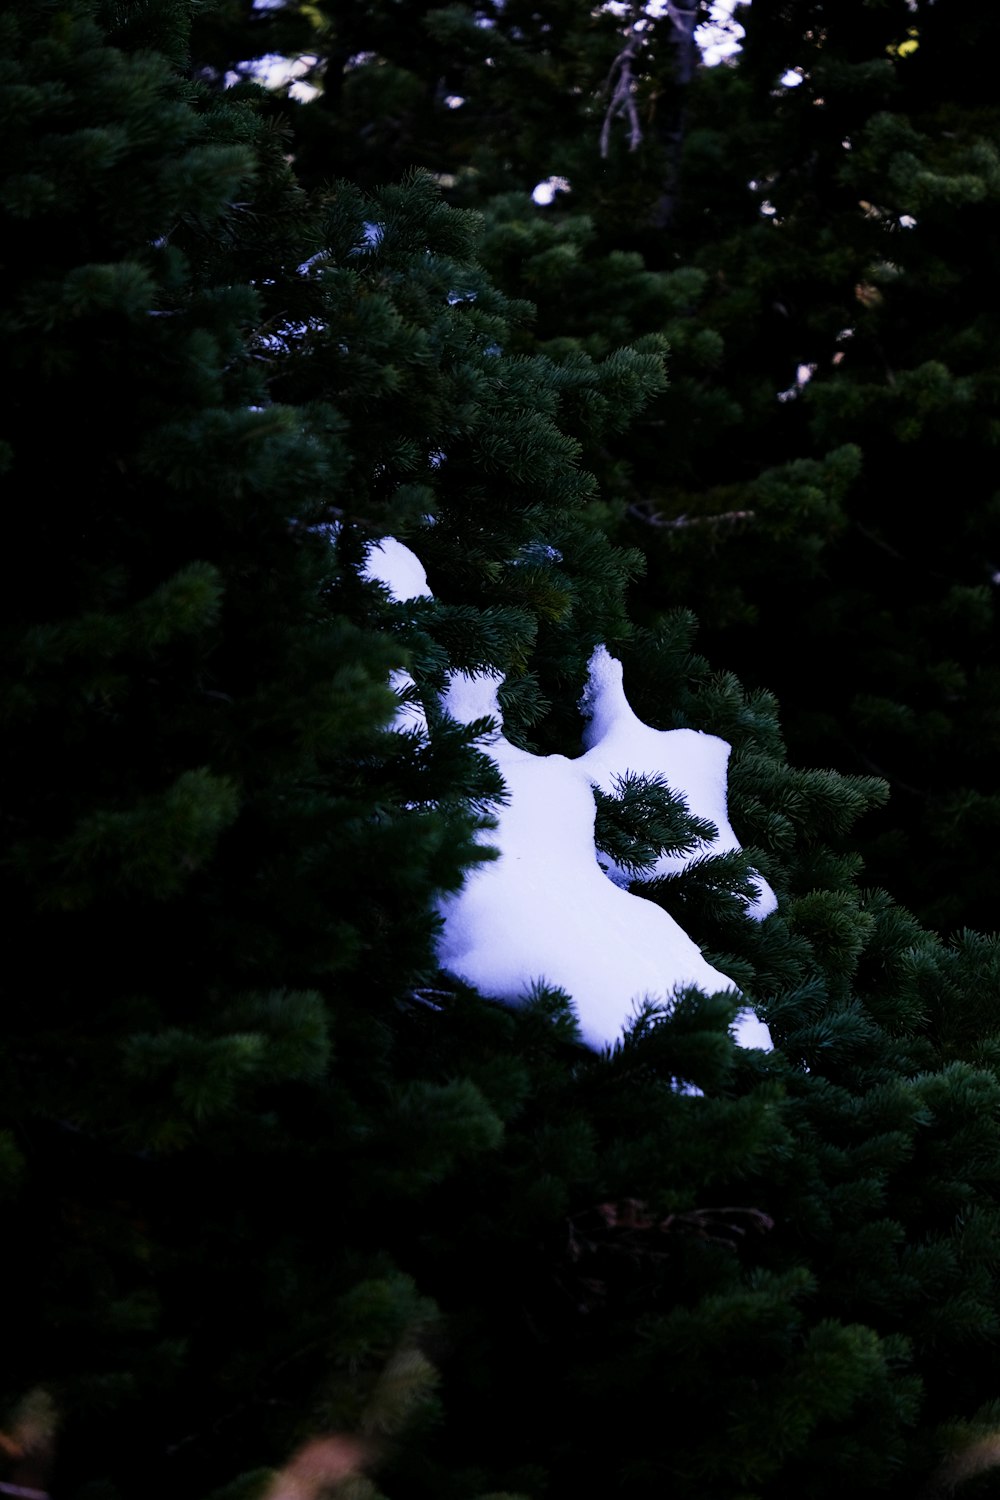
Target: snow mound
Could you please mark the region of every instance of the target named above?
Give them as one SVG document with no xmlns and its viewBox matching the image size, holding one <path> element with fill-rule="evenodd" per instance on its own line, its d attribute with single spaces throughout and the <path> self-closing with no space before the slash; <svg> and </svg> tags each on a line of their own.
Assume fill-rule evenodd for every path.
<svg viewBox="0 0 1000 1500">
<path fill-rule="evenodd" d="M 393 537 L 385 537 L 371 545 L 368 550 L 363 571 L 366 578 L 382 583 L 388 590 L 394 600 L 401 602 L 420 597 L 433 597 L 422 564 L 412 551 Z"/>
<path fill-rule="evenodd" d="M 597 863 L 594 836 L 596 810 L 590 781 L 581 760 L 533 755 L 514 746 L 501 734 L 480 742 L 480 748 L 497 763 L 507 788 L 509 802 L 498 810 L 498 825 L 484 839 L 501 850 L 499 860 L 471 872 L 461 892 L 442 901 L 444 928 L 438 953 L 442 966 L 485 993 L 516 1003 L 537 980 L 562 989 L 573 998 L 585 1041 L 598 1048 L 618 1037 L 636 999 L 664 996 L 676 986 L 693 985 L 711 993 L 733 988 L 730 979 L 710 966 L 676 922 L 651 902 L 629 895 L 606 878 Z M 444 703 L 452 716 L 469 723 L 487 713 L 499 721 L 496 680 L 455 674 Z"/>
<path fill-rule="evenodd" d="M 624 694 L 622 664 L 601 644 L 593 654 L 581 708 L 589 721 L 583 737 L 586 752 L 581 761 L 593 783 L 607 793 L 613 792 L 615 779 L 628 771 L 645 776 L 660 775 L 687 800 L 689 812 L 716 825 L 717 837 L 686 854 L 664 854 L 642 878 L 651 879 L 678 872 L 694 858 L 740 850 L 740 845 L 728 818 L 727 773 L 731 747 L 722 738 L 690 729 L 659 731 L 644 723 L 634 714 Z M 759 921 L 777 909 L 777 898 L 767 882 L 754 872 L 759 896 L 747 906 L 747 914 Z M 607 874 L 619 884 L 629 885 L 631 877 L 610 861 Z"/>
<path fill-rule="evenodd" d="M 499 851 L 497 859 L 470 872 L 461 891 L 442 899 L 438 958 L 442 967 L 488 995 L 513 1003 L 522 1001 L 538 981 L 563 990 L 573 999 L 584 1040 L 595 1049 L 615 1042 L 642 999 L 666 999 L 688 985 L 710 993 L 736 990 L 732 980 L 710 965 L 678 923 L 656 904 L 622 888 L 597 864 L 594 785 L 612 791 L 614 778 L 628 771 L 663 775 L 674 789 L 686 796 L 692 813 L 711 820 L 718 830 L 715 839 L 688 855 L 663 856 L 650 876 L 672 872 L 699 854 L 740 848 L 727 816 L 726 777 L 730 746 L 719 738 L 690 730 L 658 731 L 638 720 L 625 698 L 621 664 L 600 646 L 593 656 L 583 708 L 589 720 L 584 739 L 586 752 L 578 758 L 536 755 L 513 746 L 504 735 L 498 692 L 503 678 L 485 673 L 452 673 L 441 704 L 448 715 L 464 725 L 490 719 L 495 727 L 476 743 L 498 766 L 507 790 L 506 802 L 495 811 L 497 826 L 480 837 Z M 424 570 L 412 552 L 391 537 L 370 548 L 365 573 L 383 583 L 397 600 L 431 596 Z M 743 1046 L 771 1049 L 770 1033 L 751 1009 L 742 1010 L 734 1025 L 736 1040 Z M 760 895 L 747 912 L 758 920 L 776 907 L 775 895 L 761 879 Z M 411 680 L 401 672 L 393 685 L 402 689 Z"/>
</svg>

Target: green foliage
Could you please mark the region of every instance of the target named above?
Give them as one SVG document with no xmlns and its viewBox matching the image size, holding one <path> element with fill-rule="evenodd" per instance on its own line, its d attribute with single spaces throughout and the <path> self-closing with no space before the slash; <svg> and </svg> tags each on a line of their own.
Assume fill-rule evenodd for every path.
<svg viewBox="0 0 1000 1500">
<path fill-rule="evenodd" d="M 0 1190 L 7 1204 L 3 1478 L 33 1488 L 10 1444 L 31 1423 L 67 1497 L 264 1496 L 313 1441 L 360 1439 L 379 1488 L 353 1459 L 335 1492 L 359 1500 L 466 1500 L 630 1492 L 709 1499 L 912 1495 L 950 1452 L 974 1452 L 996 1427 L 1000 1125 L 997 942 L 971 933 L 945 943 L 880 890 L 859 889 L 854 826 L 885 798 L 871 746 L 898 734 L 931 759 L 956 742 L 955 695 L 991 727 L 991 585 L 923 538 L 921 568 L 948 574 L 910 599 L 855 557 L 889 556 L 914 508 L 891 480 L 900 450 L 942 482 L 946 440 L 990 442 L 989 323 L 953 315 L 987 274 L 991 103 L 974 131 L 926 104 L 904 6 L 775 9 L 755 4 L 744 64 L 687 86 L 669 17 L 650 28 L 639 78 L 644 150 L 597 152 L 620 21 L 573 6 L 212 8 L 103 6 L 18 0 L 1 19 L 9 169 L 0 187 L 9 296 L 2 316 L 8 397 L 0 427 L 11 518 L 3 596 L 6 822 L 2 875 L 13 981 L 0 1046 Z M 436 903 L 474 866 L 502 781 L 437 701 L 449 670 L 502 672 L 505 730 L 526 748 L 577 754 L 584 668 L 598 640 L 624 657 L 628 698 L 647 723 L 719 733 L 731 741 L 730 816 L 745 847 L 632 889 L 674 914 L 744 992 L 648 997 L 604 1056 L 582 1048 L 570 997 L 543 984 L 511 1011 L 435 970 Z M 711 834 L 673 786 L 624 772 L 613 794 L 597 795 L 598 847 L 635 876 Z M 843 708 L 868 737 L 836 772 L 787 765 L 775 697 L 692 654 L 691 601 L 707 614 L 712 655 L 791 689 L 802 657 L 774 643 L 807 640 L 817 689 L 781 695 L 799 746 Z M 283 46 L 308 52 L 318 96 L 295 108 L 248 81 L 216 89 L 227 67 Z M 418 551 L 435 597 L 398 603 L 360 574 L 369 543 L 391 532 Z M 992 829 L 992 783 L 964 780 L 934 802 L 936 847 Z M 774 1053 L 737 1049 L 730 1028 L 748 1001 L 770 1022 Z M 572 213 L 536 210 L 525 191 L 550 171 L 572 179 Z M 779 912 L 760 924 L 746 919 L 756 870 L 779 892 Z M 791 400 L 773 398 L 814 354 L 821 372 Z M 952 332 L 940 348 L 917 315 L 929 297 Z M 782 69 L 812 59 L 809 80 L 771 100 Z M 832 151 L 838 196 L 828 215 L 813 212 Z M 966 530 L 988 538 L 993 512 L 976 501 Z M 919 27 L 945 41 L 936 11 L 920 5 Z M 927 236 L 890 228 L 912 206 Z M 427 717 L 393 721 L 401 698 Z"/>
<path fill-rule="evenodd" d="M 714 838 L 718 830 L 709 822 L 689 814 L 682 794 L 672 790 L 662 776 L 644 776 L 627 772 L 614 778 L 614 795 L 595 788 L 597 806 L 595 840 L 598 850 L 611 856 L 615 863 L 632 875 L 650 870 L 662 853 L 691 853 L 702 841 Z"/>
<path fill-rule="evenodd" d="M 996 441 L 993 290 L 998 146 L 996 110 L 984 63 L 996 41 L 991 21 L 969 14 L 947 21 L 931 4 L 760 7 L 741 11 L 747 42 L 736 65 L 696 70 L 669 15 L 645 22 L 631 68 L 641 142 L 627 150 L 627 121 L 615 123 L 607 159 L 598 150 L 612 65 L 626 43 L 628 18 L 561 5 L 500 7 L 487 1 L 472 7 L 321 5 L 315 13 L 320 95 L 295 113 L 297 166 L 313 182 L 337 166 L 366 182 L 397 176 L 415 162 L 434 172 L 453 202 L 484 212 L 483 263 L 504 291 L 537 304 L 536 323 L 514 330 L 512 348 L 567 363 L 657 335 L 670 341 L 670 383 L 624 435 L 583 436 L 586 463 L 601 481 L 605 520 L 626 522 L 618 538 L 647 556 L 646 581 L 632 592 L 631 610 L 650 625 L 670 605 L 696 607 L 707 651 L 751 684 L 777 690 L 794 760 L 887 779 L 893 801 L 862 833 L 872 873 L 941 927 L 992 923 L 998 897 L 988 876 L 964 874 L 958 850 L 977 835 L 974 806 L 995 823 L 994 601 L 997 546 L 991 457 Z M 570 183 L 549 208 L 536 208 L 527 193 L 551 174 Z M 956 593 L 977 593 L 976 612 L 956 612 Z M 803 84 L 780 83 L 791 66 Z"/>
</svg>

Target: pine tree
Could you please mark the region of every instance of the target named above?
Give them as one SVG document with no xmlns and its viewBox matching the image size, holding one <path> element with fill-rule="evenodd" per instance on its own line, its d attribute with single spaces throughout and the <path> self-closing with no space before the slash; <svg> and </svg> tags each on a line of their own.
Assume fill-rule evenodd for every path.
<svg viewBox="0 0 1000 1500">
<path fill-rule="evenodd" d="M 649 582 L 632 600 L 648 620 L 671 603 L 696 609 L 712 656 L 780 695 L 794 758 L 888 779 L 893 797 L 864 840 L 872 871 L 938 926 L 993 925 L 997 891 L 981 873 L 996 821 L 994 633 L 995 516 L 988 475 L 992 440 L 992 227 L 996 142 L 988 78 L 967 59 L 989 56 L 992 21 L 915 3 L 858 4 L 837 7 L 756 5 L 739 11 L 748 36 L 734 66 L 694 68 L 692 30 L 677 6 L 662 16 L 564 5 L 413 8 L 366 6 L 311 9 L 314 101 L 295 111 L 299 168 L 311 182 L 338 168 L 367 182 L 390 179 L 415 162 L 435 172 L 453 203 L 478 206 L 497 227 L 483 257 L 501 287 L 538 305 L 538 322 L 521 347 L 558 353 L 569 337 L 592 347 L 665 331 L 671 343 L 670 385 L 639 425 L 587 458 L 629 521 L 621 538 L 650 557 Z M 570 185 L 543 211 L 527 203 L 531 187 L 550 176 Z M 803 675 L 785 642 L 806 639 L 814 671 Z M 940 501 L 961 472 L 961 506 L 943 521 Z M 632 88 L 615 96 L 625 68 Z"/>
<path fill-rule="evenodd" d="M 714 648 L 753 682 L 765 680 L 781 697 L 793 754 L 885 776 L 893 796 L 864 845 L 871 872 L 939 926 L 995 925 L 995 891 L 981 872 L 997 791 L 993 770 L 996 526 L 989 473 L 994 395 L 991 255 L 997 123 L 983 77 L 960 60 L 988 49 L 991 22 L 903 4 L 811 9 L 755 7 L 748 11 L 746 49 L 737 69 L 706 76 L 684 176 L 682 235 L 709 279 L 705 311 L 727 349 L 721 372 L 739 414 L 725 469 L 706 458 L 678 489 L 662 491 L 653 508 L 666 520 L 686 511 L 712 530 L 717 593 L 744 603 L 728 616 L 703 608 Z M 667 526 L 651 537 L 663 560 L 649 576 L 666 580 L 697 563 L 699 534 Z M 814 666 L 804 675 L 781 645 L 793 628 Z M 749 512 L 741 524 L 712 527 L 710 516 Z M 705 237 L 703 207 L 712 209 L 713 235 Z M 951 493 L 958 502 L 946 518 L 940 501 Z M 779 82 L 793 65 L 801 84 Z"/>
<path fill-rule="evenodd" d="M 272 1417 L 271 1461 L 310 1416 L 285 1394 L 283 1368 L 302 1359 L 316 1387 L 314 1330 L 358 1278 L 348 1256 L 332 1268 L 318 1232 L 338 1234 L 326 1197 L 391 1097 L 425 1123 L 441 1113 L 451 1128 L 424 1152 L 427 1170 L 494 1141 L 500 1123 L 474 1088 L 395 1078 L 386 1024 L 433 973 L 431 892 L 455 886 L 475 852 L 473 797 L 495 791 L 460 735 L 435 750 L 384 730 L 395 703 L 386 678 L 407 659 L 377 592 L 343 580 L 329 532 L 354 504 L 396 524 L 419 494 L 363 495 L 366 454 L 351 455 L 345 414 L 315 390 L 309 404 L 283 404 L 270 394 L 275 372 L 310 359 L 308 333 L 336 311 L 338 293 L 304 274 L 311 253 L 333 243 L 347 260 L 365 236 L 360 204 L 345 196 L 319 219 L 287 172 L 280 137 L 263 127 L 251 103 L 219 99 L 184 81 L 186 12 L 169 4 L 133 15 L 23 3 L 3 17 L 10 159 L 3 197 L 9 296 L 3 313 L 8 393 L 3 448 L 13 536 L 5 555 L 5 901 L 12 949 L 4 1045 L 5 1393 L 16 1431 L 20 1399 L 41 1388 L 64 1418 L 56 1483 L 75 1493 L 85 1480 L 147 1492 L 166 1450 L 177 1458 L 154 1483 L 206 1491 L 253 1450 L 262 1415 Z M 367 299 L 369 379 L 352 372 L 354 409 L 363 414 L 380 379 L 380 329 L 395 329 L 400 367 L 424 360 L 428 335 L 373 289 Z M 387 1318 L 406 1324 L 417 1305 L 405 1282 L 387 1272 Z M 342 1083 L 329 1076 L 331 1045 L 345 1061 Z M 346 1222 L 364 1213 L 345 1186 Z M 13 1483 L 32 1462 L 13 1451 Z"/>
<path fill-rule="evenodd" d="M 10 654 L 5 901 L 12 918 L 12 973 L 33 976 L 32 997 L 10 996 L 4 1044 L 5 1333 L 3 1449 L 11 1479 L 61 1495 L 273 1495 L 277 1484 L 373 1495 L 364 1466 L 391 1500 L 632 1490 L 704 1498 L 911 1494 L 942 1456 L 989 1433 L 998 1378 L 996 945 L 975 935 L 947 947 L 883 895 L 859 890 L 850 825 L 882 792 L 878 781 L 787 766 L 774 702 L 692 656 L 688 615 L 631 624 L 625 588 L 640 559 L 607 541 L 608 518 L 633 482 L 627 424 L 661 390 L 661 331 L 700 284 L 611 252 L 607 310 L 564 323 L 548 297 L 537 343 L 526 304 L 498 290 L 476 256 L 499 267 L 527 209 L 508 198 L 493 205 L 485 237 L 421 175 L 378 189 L 374 160 L 349 181 L 305 192 L 284 159 L 295 143 L 252 82 L 223 93 L 186 55 L 186 11 L 167 2 L 137 12 L 20 0 L 4 19 L 12 168 L 3 193 L 8 262 L 6 463 L 17 533 L 3 597 Z M 701 861 L 643 891 L 677 916 L 768 1017 L 779 1047 L 769 1055 L 732 1046 L 733 996 L 691 993 L 646 1009 L 603 1057 L 579 1046 L 570 997 L 542 988 L 520 1009 L 502 1007 L 435 970 L 435 904 L 483 854 L 483 822 L 503 789 L 466 729 L 436 709 L 449 670 L 504 672 L 504 728 L 526 749 L 576 754 L 585 663 L 598 640 L 622 654 L 632 704 L 651 725 L 708 729 L 732 742 L 731 803 L 746 852 Z M 675 798 L 649 785 L 602 798 L 599 839 L 607 853 L 642 860 L 686 837 Z M 427 567 L 435 598 L 395 603 L 363 570 L 370 542 L 391 534 L 412 543 Z M 589 232 L 542 224 L 525 261 L 551 290 Z M 753 864 L 778 890 L 779 914 L 752 925 L 738 897 Z M 390 672 L 408 672 L 429 727 L 394 728 Z M 645 307 L 658 313 L 647 342 L 620 353 Z M 214 73 L 226 64 L 224 15 L 214 22 Z M 620 44 L 602 19 L 602 56 Z"/>
</svg>

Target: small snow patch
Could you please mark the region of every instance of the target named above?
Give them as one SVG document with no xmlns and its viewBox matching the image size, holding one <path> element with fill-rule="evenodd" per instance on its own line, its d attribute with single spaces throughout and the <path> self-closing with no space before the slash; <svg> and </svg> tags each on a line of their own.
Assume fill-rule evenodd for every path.
<svg viewBox="0 0 1000 1500">
<path fill-rule="evenodd" d="M 363 572 L 365 577 L 384 585 L 394 600 L 401 602 L 420 597 L 432 597 L 424 568 L 411 550 L 394 538 L 387 536 L 371 545 L 366 556 Z"/>
<path fill-rule="evenodd" d="M 559 193 L 569 193 L 571 189 L 570 180 L 563 176 L 551 176 L 537 183 L 531 196 L 537 206 L 547 206 L 551 204 Z"/>
</svg>

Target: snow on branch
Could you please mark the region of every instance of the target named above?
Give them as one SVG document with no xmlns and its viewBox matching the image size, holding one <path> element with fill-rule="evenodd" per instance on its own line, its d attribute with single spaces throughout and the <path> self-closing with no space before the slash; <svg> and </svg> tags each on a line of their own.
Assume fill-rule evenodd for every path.
<svg viewBox="0 0 1000 1500">
<path fill-rule="evenodd" d="M 651 864 L 646 879 L 655 880 L 680 872 L 690 861 L 740 849 L 727 815 L 727 773 L 730 745 L 718 737 L 688 729 L 658 731 L 637 718 L 625 697 L 621 664 L 601 645 L 594 653 L 581 709 L 587 721 L 583 753 L 576 758 L 528 753 L 505 738 L 498 693 L 503 678 L 486 672 L 452 673 L 441 706 L 456 723 L 495 725 L 476 745 L 498 767 L 508 792 L 505 803 L 493 810 L 497 825 L 479 838 L 497 849 L 499 857 L 470 871 L 460 892 L 441 898 L 438 958 L 442 968 L 490 996 L 517 1005 L 540 983 L 564 991 L 573 1001 L 584 1042 L 596 1049 L 615 1043 L 643 1001 L 669 1001 L 680 989 L 697 988 L 708 994 L 736 991 L 731 978 L 709 964 L 694 941 L 661 906 L 628 888 L 628 874 L 597 853 L 595 786 L 608 793 L 629 773 L 665 782 L 684 798 L 701 831 L 689 847 L 663 850 Z M 430 596 L 419 560 L 398 542 L 388 537 L 370 549 L 366 570 L 400 600 Z M 771 1048 L 767 1028 L 748 1007 L 737 1016 L 734 1033 L 742 1045 Z M 744 899 L 747 917 L 759 921 L 775 909 L 777 900 L 765 881 L 752 871 L 757 896 Z"/>
</svg>

